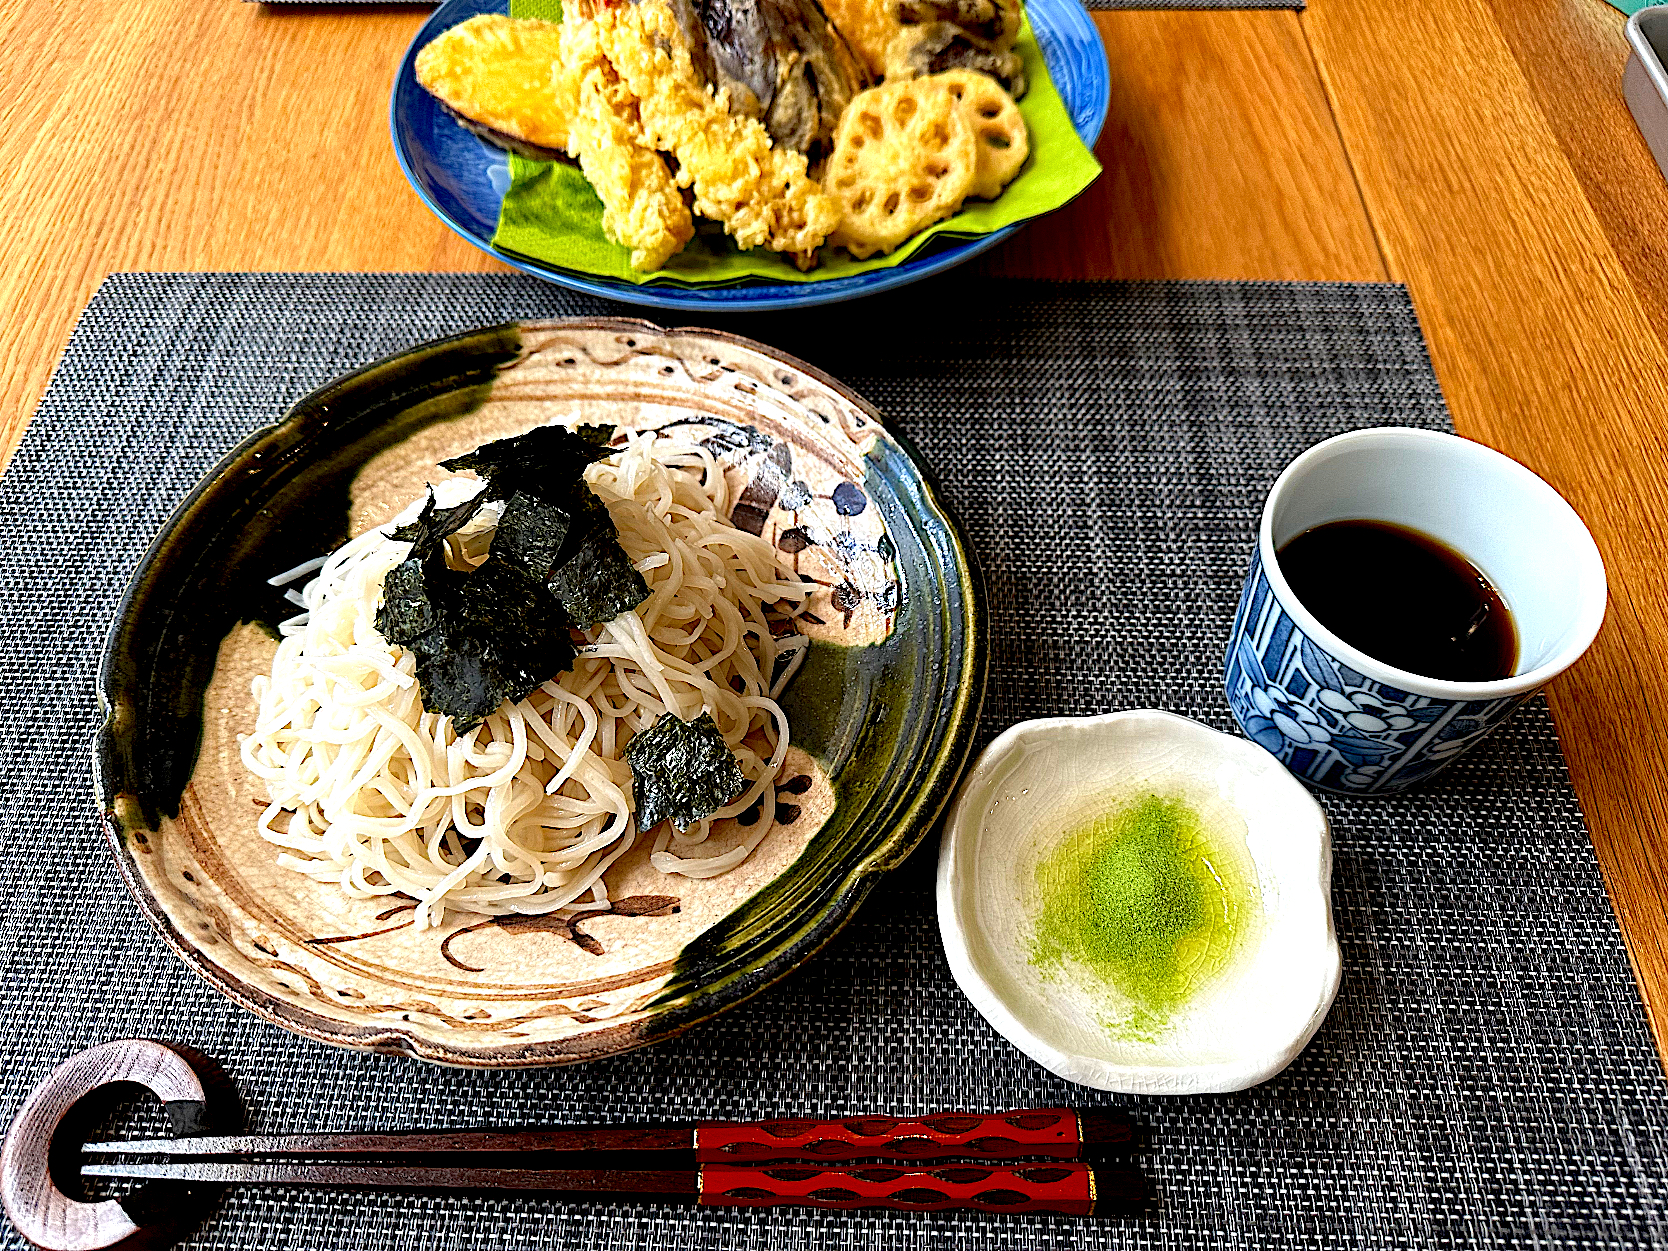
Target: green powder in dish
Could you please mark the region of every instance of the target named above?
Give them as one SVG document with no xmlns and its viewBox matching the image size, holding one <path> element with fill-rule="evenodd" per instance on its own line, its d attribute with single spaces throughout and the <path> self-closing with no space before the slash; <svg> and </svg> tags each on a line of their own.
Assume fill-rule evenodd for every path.
<svg viewBox="0 0 1668 1251">
<path fill-rule="evenodd" d="M 1132 803 L 1110 807 L 1070 828 L 1063 839 L 1036 867 L 1041 906 L 1031 955 L 1032 963 L 1051 977 L 1070 971 L 1097 989 L 1113 991 L 1104 1023 L 1131 1036 L 1155 1040 L 1178 1009 L 1224 972 L 1261 913 L 1255 874 L 1241 836 L 1210 830 L 1195 809 L 1181 800 L 1149 794 Z"/>
</svg>

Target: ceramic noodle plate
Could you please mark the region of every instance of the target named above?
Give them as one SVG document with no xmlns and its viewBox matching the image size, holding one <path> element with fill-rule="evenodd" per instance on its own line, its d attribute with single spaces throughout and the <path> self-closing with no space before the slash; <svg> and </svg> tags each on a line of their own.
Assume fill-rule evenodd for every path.
<svg viewBox="0 0 1668 1251">
<path fill-rule="evenodd" d="M 168 944 L 208 981 L 263 1018 L 320 1041 L 474 1067 L 528 1066 L 590 1060 L 661 1040 L 756 993 L 808 958 L 832 936 L 884 873 L 913 850 L 944 803 L 968 751 L 984 687 L 986 655 L 980 578 L 920 456 L 863 401 L 822 373 L 751 341 L 703 331 L 667 331 L 633 320 L 508 324 L 426 344 L 330 383 L 233 451 L 184 501 L 139 568 L 111 633 L 99 681 L 106 718 L 97 740 L 97 787 L 110 843 L 123 879 Z M 297 611 L 265 580 L 393 517 L 445 473 L 438 461 L 550 422 L 684 428 L 722 456 L 737 502 L 731 519 L 773 541 L 788 563 L 817 584 L 804 629 L 813 639 L 806 662 L 782 695 L 793 741 L 771 801 L 713 827 L 717 846 L 771 823 L 760 847 L 732 873 L 701 880 L 663 874 L 649 865 L 647 836 L 606 872 L 612 908 L 574 920 L 450 913 L 443 927 L 415 931 L 410 899 L 357 900 L 285 867 L 256 829 L 266 789 L 241 767 L 237 735 L 254 724 L 250 679 L 271 665 L 274 623 Z"/>
</svg>

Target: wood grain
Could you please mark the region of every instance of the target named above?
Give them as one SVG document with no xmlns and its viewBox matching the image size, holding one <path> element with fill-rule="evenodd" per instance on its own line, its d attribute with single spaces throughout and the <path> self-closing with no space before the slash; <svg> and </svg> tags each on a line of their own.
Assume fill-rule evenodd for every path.
<svg viewBox="0 0 1668 1251">
<path fill-rule="evenodd" d="M 1409 284 L 1457 428 L 1528 463 L 1566 496 L 1592 528 L 1611 577 L 1610 616 L 1592 652 L 1548 694 L 1661 1051 L 1668 1022 L 1668 844 L 1668 764 L 1660 728 L 1668 708 L 1668 668 L 1661 663 L 1668 632 L 1668 592 L 1661 575 L 1661 535 L 1668 530 L 1668 353 L 1654 331 L 1652 307 L 1635 286 L 1500 26 L 1467 0 L 1314 0 L 1303 18 L 1393 277 Z M 1634 186 L 1642 194 L 1661 194 L 1661 185 Z"/>
<path fill-rule="evenodd" d="M 1490 0 L 1489 10 L 1540 111 L 1616 255 L 1640 297 L 1659 339 L 1668 340 L 1668 187 L 1630 113 L 1618 85 L 1629 52 L 1622 15 L 1602 0 Z"/>
<path fill-rule="evenodd" d="M 507 270 L 462 240 L 426 211 L 401 175 L 387 134 L 387 101 L 395 67 L 427 11 L 409 8 L 288 12 L 233 0 L 186 0 L 156 5 L 87 0 L 72 22 L 43 22 L 21 5 L 0 6 L 0 42 L 9 68 L 0 78 L 0 167 L 8 171 L 0 192 L 0 359 L 0 450 L 9 459 L 79 311 L 106 274 L 124 270 Z"/>
<path fill-rule="evenodd" d="M 1016 276 L 1384 281 L 1386 273 L 1299 24 L 1290 11 L 1208 12 L 1095 12 L 1113 70 L 1110 113 L 1096 152 L 1104 168 L 1101 178 L 1068 207 L 1007 243 L 986 262 L 988 271 Z"/>
</svg>

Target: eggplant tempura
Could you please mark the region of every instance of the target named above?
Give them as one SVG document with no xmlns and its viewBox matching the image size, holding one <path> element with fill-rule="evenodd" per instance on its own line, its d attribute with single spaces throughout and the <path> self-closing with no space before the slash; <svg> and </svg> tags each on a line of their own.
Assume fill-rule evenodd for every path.
<svg viewBox="0 0 1668 1251">
<path fill-rule="evenodd" d="M 815 0 L 670 0 L 670 6 L 698 79 L 717 94 L 726 92 L 730 111 L 762 122 L 773 143 L 804 155 L 813 166 L 829 153 L 841 115 L 855 94 L 872 83 L 868 69 Z"/>
</svg>

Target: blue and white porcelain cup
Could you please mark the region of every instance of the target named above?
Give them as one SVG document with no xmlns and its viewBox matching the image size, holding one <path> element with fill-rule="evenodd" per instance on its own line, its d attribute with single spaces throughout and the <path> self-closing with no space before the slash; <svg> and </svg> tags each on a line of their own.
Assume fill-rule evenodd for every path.
<svg viewBox="0 0 1668 1251">
<path fill-rule="evenodd" d="M 1424 781 L 1480 740 L 1586 651 L 1602 623 L 1606 600 L 1606 576 L 1596 544 L 1576 513 L 1548 484 L 1517 462 L 1482 445 L 1450 435 L 1405 427 L 1350 432 L 1315 445 L 1292 462 L 1275 482 L 1263 509 L 1258 540 L 1227 647 L 1224 672 L 1228 702 L 1244 731 L 1310 786 L 1345 793 L 1390 792 Z M 1330 632 L 1296 599 L 1279 568 L 1275 554 L 1284 543 L 1317 525 L 1349 519 L 1383 520 L 1421 531 L 1463 554 L 1493 583 L 1512 613 L 1520 646 L 1515 674 L 1492 682 L 1460 682 L 1427 678 L 1377 661 Z"/>
</svg>

